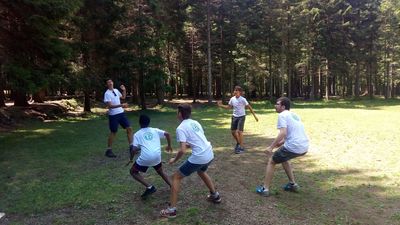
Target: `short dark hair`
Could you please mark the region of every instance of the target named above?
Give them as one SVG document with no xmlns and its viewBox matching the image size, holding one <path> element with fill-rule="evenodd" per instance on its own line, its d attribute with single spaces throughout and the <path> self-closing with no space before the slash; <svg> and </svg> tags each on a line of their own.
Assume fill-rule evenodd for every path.
<svg viewBox="0 0 400 225">
<path fill-rule="evenodd" d="M 281 97 L 277 99 L 277 102 L 280 102 L 281 105 L 285 106 L 286 111 L 287 110 L 290 110 L 291 102 L 289 98 L 285 97 Z"/>
<path fill-rule="evenodd" d="M 191 116 L 191 106 L 188 104 L 182 104 L 178 105 L 178 112 L 181 113 L 182 118 L 185 119 L 189 119 Z"/>
<path fill-rule="evenodd" d="M 238 91 L 242 92 L 242 88 L 241 87 L 237 85 L 237 86 L 234 87 L 234 90 L 238 90 Z"/>
<path fill-rule="evenodd" d="M 150 122 L 150 118 L 146 115 L 142 114 L 143 115 L 140 115 L 139 119 L 139 123 L 141 128 L 145 128 L 149 126 Z"/>
<path fill-rule="evenodd" d="M 111 78 L 106 78 L 105 81 L 106 84 L 109 80 L 113 81 Z"/>
</svg>

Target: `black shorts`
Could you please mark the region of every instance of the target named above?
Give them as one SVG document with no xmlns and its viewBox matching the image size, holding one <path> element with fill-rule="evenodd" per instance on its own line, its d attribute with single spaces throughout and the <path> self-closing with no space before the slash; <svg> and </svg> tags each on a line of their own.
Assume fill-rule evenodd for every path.
<svg viewBox="0 0 400 225">
<path fill-rule="evenodd" d="M 278 150 L 274 152 L 272 159 L 275 163 L 282 163 L 294 158 L 305 155 L 308 152 L 302 153 L 304 154 L 299 154 L 288 151 L 284 146 L 281 146 Z"/>
<path fill-rule="evenodd" d="M 236 130 L 243 131 L 244 129 L 245 118 L 246 116 L 237 117 L 233 116 L 232 115 L 231 125 L 231 129 L 232 131 Z"/>
<path fill-rule="evenodd" d="M 135 162 L 131 169 L 132 172 L 140 172 L 138 171 L 145 173 L 146 173 L 149 167 L 147 166 L 142 166 L 138 164 L 136 163 L 138 162 Z M 162 169 L 162 164 L 160 161 L 160 163 L 152 167 L 156 170 L 156 171 L 160 169 L 161 167 Z"/>
<path fill-rule="evenodd" d="M 116 133 L 118 129 L 119 124 L 120 125 L 125 129 L 128 127 L 130 127 L 130 124 L 127 118 L 126 117 L 124 112 L 114 115 L 109 115 L 109 128 L 112 133 Z"/>
</svg>

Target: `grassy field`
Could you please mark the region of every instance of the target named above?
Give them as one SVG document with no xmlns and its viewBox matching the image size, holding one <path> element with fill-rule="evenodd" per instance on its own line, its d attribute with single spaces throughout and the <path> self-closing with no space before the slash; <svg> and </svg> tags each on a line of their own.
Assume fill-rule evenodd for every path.
<svg viewBox="0 0 400 225">
<path fill-rule="evenodd" d="M 400 224 L 400 131 L 400 100 L 390 101 L 366 101 L 296 102 L 292 110 L 301 116 L 311 141 L 311 148 L 305 157 L 293 160 L 295 174 L 302 191 L 297 194 L 283 192 L 280 187 L 288 181 L 281 166 L 276 171 L 272 188 L 273 197 L 263 198 L 254 194 L 255 186 L 263 181 L 266 160 L 263 151 L 277 134 L 276 125 L 277 116 L 270 103 L 262 102 L 252 103 L 261 121 L 257 123 L 251 116 L 247 117 L 245 129 L 246 154 L 234 155 L 232 149 L 234 143 L 230 135 L 230 111 L 219 108 L 198 106 L 194 109 L 193 118 L 199 120 L 214 148 L 217 157 L 208 172 L 215 181 L 223 199 L 222 204 L 214 205 L 204 200 L 208 191 L 195 174 L 183 181 L 183 189 L 179 197 L 177 218 L 168 220 L 158 218 L 159 210 L 165 207 L 169 199 L 169 189 L 152 169 L 145 175 L 159 190 L 145 201 L 139 199 L 144 187 L 133 181 L 125 164 L 128 159 L 126 135 L 120 129 L 113 149 L 119 158 L 109 159 L 103 156 L 108 132 L 106 115 L 99 115 L 84 119 L 72 119 L 46 123 L 32 122 L 10 133 L 0 133 L 0 212 L 5 212 L 7 217 L 0 219 L 0 224 L 245 224 Z M 175 141 L 175 129 L 178 124 L 175 109 L 166 107 L 145 111 L 152 119 L 151 125 L 169 131 Z M 136 131 L 139 111 L 127 113 Z M 171 166 L 165 165 L 168 174 L 172 174 L 179 164 Z M 171 156 L 165 153 L 162 158 L 166 160 Z M 177 146 L 174 140 L 175 152 Z"/>
</svg>

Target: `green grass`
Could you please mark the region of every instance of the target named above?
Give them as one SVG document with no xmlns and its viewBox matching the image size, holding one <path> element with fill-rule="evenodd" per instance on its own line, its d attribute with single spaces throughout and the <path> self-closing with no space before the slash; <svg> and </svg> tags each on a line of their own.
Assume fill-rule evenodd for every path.
<svg viewBox="0 0 400 225">
<path fill-rule="evenodd" d="M 184 181 L 178 204 L 178 217 L 173 220 L 159 220 L 158 211 L 167 205 L 169 190 L 152 169 L 146 174 L 146 178 L 159 187 L 159 191 L 144 202 L 139 197 L 144 188 L 130 178 L 125 162 L 128 160 L 126 134 L 120 129 L 113 150 L 120 156 L 114 160 L 103 157 L 107 135 L 107 117 L 96 114 L 85 119 L 69 119 L 47 123 L 31 122 L 12 132 L 0 134 L 0 212 L 5 212 L 9 224 L 94 224 L 103 223 L 122 224 L 140 222 L 147 224 L 225 224 L 266 222 L 288 224 L 400 224 L 399 208 L 400 204 L 400 154 L 399 150 L 400 100 L 364 100 L 360 101 L 296 102 L 292 110 L 301 116 L 311 141 L 309 153 L 305 157 L 293 160 L 296 177 L 302 188 L 299 194 L 285 193 L 279 188 L 287 179 L 282 169 L 278 166 L 273 182 L 272 197 L 261 199 L 253 193 L 254 187 L 262 182 L 266 160 L 262 152 L 276 135 L 276 115 L 270 102 L 256 102 L 252 103 L 260 119 L 259 124 L 249 115 L 246 120 L 245 136 L 248 152 L 242 155 L 231 154 L 233 142 L 229 132 L 230 122 L 230 111 L 219 108 L 204 106 L 194 108 L 193 118 L 199 120 L 214 148 L 217 157 L 210 168 L 210 173 L 223 197 L 223 203 L 217 206 L 211 205 L 203 200 L 208 191 L 195 175 Z M 147 112 L 152 119 L 151 125 L 169 131 L 175 141 L 176 113 L 174 109 L 161 107 Z M 135 131 L 138 129 L 137 121 L 140 111 L 127 113 Z M 176 170 L 179 164 L 165 167 L 169 175 Z M 170 156 L 164 153 L 163 160 Z M 174 140 L 175 152 L 177 146 Z"/>
</svg>

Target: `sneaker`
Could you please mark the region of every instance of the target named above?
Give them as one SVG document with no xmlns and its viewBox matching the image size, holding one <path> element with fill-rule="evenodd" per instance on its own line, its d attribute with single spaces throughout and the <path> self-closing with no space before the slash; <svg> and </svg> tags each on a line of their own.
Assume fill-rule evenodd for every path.
<svg viewBox="0 0 400 225">
<path fill-rule="evenodd" d="M 260 196 L 266 197 L 270 196 L 270 193 L 268 189 L 267 191 L 263 185 L 259 185 L 261 186 L 257 186 L 256 189 L 256 193 L 262 195 Z"/>
<path fill-rule="evenodd" d="M 210 193 L 207 197 L 207 200 L 214 203 L 221 203 L 222 200 L 219 193 L 217 191 L 214 195 Z"/>
<path fill-rule="evenodd" d="M 105 156 L 111 158 L 116 158 L 117 156 L 113 153 L 111 149 L 107 149 L 105 153 Z"/>
<path fill-rule="evenodd" d="M 147 196 L 152 194 L 156 192 L 158 190 L 153 186 L 149 189 L 150 188 L 146 188 L 145 192 L 143 192 L 143 195 L 142 193 L 141 198 L 146 198 Z"/>
<path fill-rule="evenodd" d="M 172 210 L 168 208 L 166 209 L 164 209 L 160 211 L 160 215 L 161 217 L 170 218 L 175 218 L 176 216 L 176 210 Z"/>
<path fill-rule="evenodd" d="M 283 185 L 283 189 L 286 191 L 294 192 L 298 192 L 299 190 L 299 186 L 296 182 L 295 184 L 287 183 L 284 187 Z"/>
<path fill-rule="evenodd" d="M 239 145 L 235 150 L 235 154 L 240 154 L 244 152 L 246 150 Z"/>
</svg>

